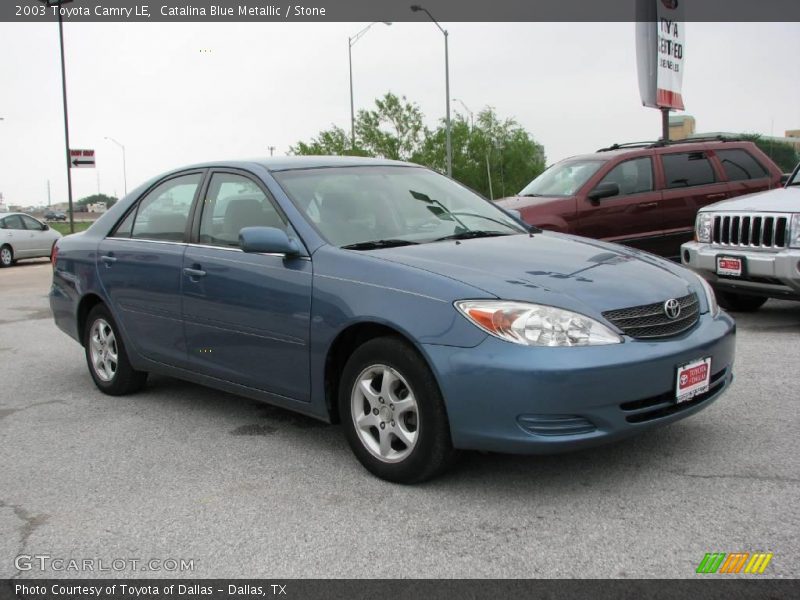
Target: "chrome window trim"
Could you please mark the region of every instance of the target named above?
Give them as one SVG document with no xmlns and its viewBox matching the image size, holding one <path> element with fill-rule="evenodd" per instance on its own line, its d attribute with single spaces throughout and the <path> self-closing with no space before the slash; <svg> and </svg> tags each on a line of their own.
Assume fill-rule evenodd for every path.
<svg viewBox="0 0 800 600">
<path fill-rule="evenodd" d="M 142 242 L 169 245 L 180 245 L 188 247 L 194 247 L 243 253 L 242 248 L 236 248 L 203 244 L 184 242 L 177 242 L 161 240 L 155 240 L 135 238 L 125 238 L 109 236 L 103 239 L 106 240 L 137 242 Z M 264 256 L 269 256 L 286 258 L 286 254 L 276 253 L 248 253 L 251 254 L 256 254 Z M 311 256 L 299 255 L 292 258 L 303 260 L 311 261 Z"/>
</svg>

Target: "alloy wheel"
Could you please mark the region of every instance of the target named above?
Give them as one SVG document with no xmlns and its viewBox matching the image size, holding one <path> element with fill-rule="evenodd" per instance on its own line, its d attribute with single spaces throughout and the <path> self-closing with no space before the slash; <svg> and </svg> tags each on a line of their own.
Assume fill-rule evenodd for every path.
<svg viewBox="0 0 800 600">
<path fill-rule="evenodd" d="M 104 382 L 110 382 L 116 374 L 119 363 L 118 348 L 115 335 L 113 330 L 109 323 L 105 320 L 100 318 L 93 323 L 90 333 L 90 351 L 91 363 L 95 373 L 100 380 Z"/>
</svg>

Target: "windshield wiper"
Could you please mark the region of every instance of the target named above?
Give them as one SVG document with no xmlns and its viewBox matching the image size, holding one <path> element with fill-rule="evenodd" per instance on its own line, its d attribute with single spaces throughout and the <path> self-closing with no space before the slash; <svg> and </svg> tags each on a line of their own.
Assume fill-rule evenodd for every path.
<svg viewBox="0 0 800 600">
<path fill-rule="evenodd" d="M 508 232 L 481 230 L 469 230 L 463 231 L 435 239 L 434 241 L 457 240 L 491 237 L 512 235 L 512 233 Z"/>
<path fill-rule="evenodd" d="M 540 197 L 544 196 L 541 194 L 531 193 L 527 193 L 525 194 L 521 194 L 521 196 L 526 197 Z"/>
<path fill-rule="evenodd" d="M 376 240 L 360 242 L 347 245 L 341 246 L 342 249 L 355 250 L 370 250 L 375 249 L 397 247 L 409 245 L 416 245 L 418 242 L 400 239 L 383 239 L 379 240 Z"/>
</svg>

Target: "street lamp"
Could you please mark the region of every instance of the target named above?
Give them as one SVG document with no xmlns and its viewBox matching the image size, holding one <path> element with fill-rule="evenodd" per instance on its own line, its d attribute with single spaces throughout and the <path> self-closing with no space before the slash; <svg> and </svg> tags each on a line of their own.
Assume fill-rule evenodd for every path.
<svg viewBox="0 0 800 600">
<path fill-rule="evenodd" d="M 351 149 L 355 149 L 355 140 L 354 125 L 355 121 L 354 112 L 353 76 L 352 61 L 352 48 L 359 39 L 364 36 L 369 29 L 379 22 L 372 22 L 353 36 L 348 38 L 348 54 L 349 66 L 350 88 L 350 101 L 351 123 Z M 390 26 L 392 22 L 383 22 L 385 25 Z"/>
<path fill-rule="evenodd" d="M 419 5 L 412 5 L 410 8 L 412 12 L 425 12 L 430 19 L 440 30 L 444 34 L 445 48 L 445 73 L 446 95 L 446 143 L 447 165 L 447 175 L 452 177 L 452 156 L 451 133 L 450 104 L 449 67 L 448 34 L 447 30 L 443 29 L 427 9 Z"/>
<path fill-rule="evenodd" d="M 65 67 L 65 58 L 63 34 L 63 17 L 60 9 L 63 4 L 71 3 L 74 0 L 37 0 L 49 7 L 57 7 L 59 31 L 60 56 L 61 60 L 62 94 L 63 111 L 66 149 L 65 154 L 67 173 L 68 201 L 70 225 L 70 232 L 74 234 L 73 198 L 72 193 L 70 153 L 69 130 L 66 80 Z"/>
<path fill-rule="evenodd" d="M 105 139 L 112 142 L 122 149 L 122 154 L 123 166 L 124 188 L 124 192 L 127 197 L 127 184 L 126 161 L 126 155 L 125 146 L 121 143 L 113 138 L 107 136 L 103 139 Z"/>
</svg>

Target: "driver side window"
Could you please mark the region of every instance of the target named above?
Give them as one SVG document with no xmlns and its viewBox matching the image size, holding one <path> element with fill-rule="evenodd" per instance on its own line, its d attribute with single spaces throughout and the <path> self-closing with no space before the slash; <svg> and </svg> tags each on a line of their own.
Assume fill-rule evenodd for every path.
<svg viewBox="0 0 800 600">
<path fill-rule="evenodd" d="M 653 190 L 653 178 L 652 159 L 649 157 L 642 157 L 622 162 L 615 167 L 598 183 L 598 187 L 604 184 L 614 184 L 618 185 L 620 191 L 619 196 L 648 192 Z"/>
</svg>

